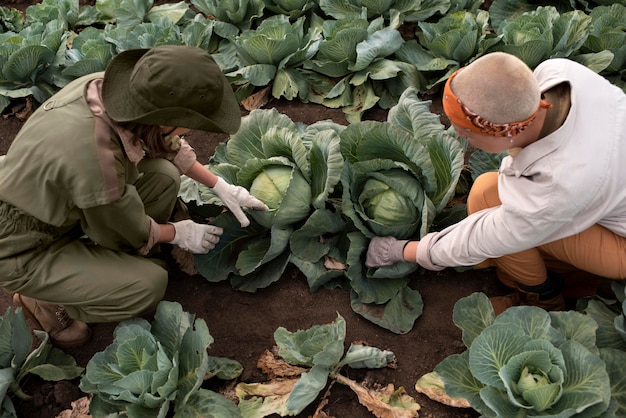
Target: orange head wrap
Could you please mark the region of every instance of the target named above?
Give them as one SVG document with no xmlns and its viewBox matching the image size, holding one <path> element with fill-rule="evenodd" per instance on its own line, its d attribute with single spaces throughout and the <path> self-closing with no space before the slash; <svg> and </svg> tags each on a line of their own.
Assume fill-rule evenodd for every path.
<svg viewBox="0 0 626 418">
<path fill-rule="evenodd" d="M 538 109 L 530 116 L 524 120 L 516 122 L 504 123 L 493 123 L 477 114 L 471 110 L 458 99 L 451 88 L 452 81 L 464 67 L 462 67 L 453 73 L 448 79 L 445 85 L 442 102 L 444 111 L 452 123 L 457 126 L 478 134 L 499 137 L 512 137 L 517 135 L 528 127 L 535 120 L 540 108 L 551 108 L 550 104 L 541 98 Z"/>
</svg>

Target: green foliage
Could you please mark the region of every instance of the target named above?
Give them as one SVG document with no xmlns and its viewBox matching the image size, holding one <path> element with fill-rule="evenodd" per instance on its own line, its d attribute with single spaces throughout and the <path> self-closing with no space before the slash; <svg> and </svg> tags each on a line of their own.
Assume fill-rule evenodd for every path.
<svg viewBox="0 0 626 418">
<path fill-rule="evenodd" d="M 153 0 L 100 0 L 94 5 L 81 6 L 79 0 L 44 0 L 29 7 L 24 16 L 15 10 L 0 6 L 0 113 L 13 100 L 31 96 L 40 104 L 74 78 L 103 70 L 114 55 L 130 48 L 148 48 L 163 44 L 194 45 L 208 50 L 236 88 L 240 101 L 270 86 L 273 98 L 297 99 L 343 109 L 350 123 L 360 121 L 364 112 L 376 106 L 386 109 L 393 107 L 403 92 L 410 87 L 423 91 L 445 81 L 453 71 L 487 52 L 501 50 L 515 54 L 532 67 L 550 57 L 569 57 L 604 75 L 617 85 L 625 89 L 624 2 L 557 0 L 537 6 L 527 1 L 495 0 L 487 11 L 480 9 L 481 0 L 410 0 L 345 2 L 333 0 L 195 0 L 154 6 Z M 415 23 L 418 29 L 414 38 L 407 34 L 405 23 Z"/>
<path fill-rule="evenodd" d="M 81 390 L 95 395 L 90 404 L 90 412 L 93 417 L 102 417 L 120 413 L 130 417 L 165 416 L 172 410 L 175 416 L 197 416 L 198 411 L 211 411 L 206 417 L 240 417 L 239 412 L 234 404 L 222 396 L 201 387 L 205 377 L 217 376 L 229 379 L 235 379 L 242 371 L 241 366 L 235 361 L 209 356 L 207 351 L 213 340 L 203 319 L 195 319 L 193 315 L 183 311 L 181 305 L 175 302 L 162 301 L 158 306 L 152 323 L 140 318 L 135 318 L 121 322 L 115 329 L 115 340 L 102 352 L 96 353 L 87 365 L 86 372 L 80 383 Z"/>
<path fill-rule="evenodd" d="M 604 349 L 596 345 L 596 331 L 598 324 L 590 317 L 574 311 L 549 313 L 539 308 L 528 306 L 511 307 L 496 318 L 486 294 L 476 293 L 456 302 L 452 319 L 462 331 L 463 341 L 468 349 L 463 353 L 450 356 L 436 366 L 435 373 L 443 379 L 446 394 L 454 398 L 466 399 L 474 409 L 486 417 L 513 416 L 574 416 L 579 417 L 622 416 L 624 411 L 624 385 L 620 373 L 609 372 L 626 359 L 626 353 L 613 349 Z"/>
<path fill-rule="evenodd" d="M 251 28 L 255 22 L 263 16 L 265 5 L 263 0 L 192 0 L 191 3 L 200 11 L 208 15 L 213 16 L 216 20 L 230 24 L 238 28 L 238 30 L 246 30 Z"/>
<path fill-rule="evenodd" d="M 612 53 L 613 57 L 612 61 L 605 69 L 601 70 L 604 74 L 609 75 L 617 73 L 624 74 L 626 65 L 626 6 L 618 4 L 613 4 L 610 6 L 600 6 L 593 9 L 590 14 L 591 20 L 591 27 L 589 35 L 581 48 L 581 52 L 596 53 L 600 53 L 604 51 L 608 51 Z"/>
<path fill-rule="evenodd" d="M 460 67 L 466 65 L 472 60 L 483 54 L 486 49 L 500 41 L 500 37 L 489 33 L 488 17 L 489 15 L 486 11 L 480 10 L 475 13 L 461 11 L 447 15 L 435 22 L 418 22 L 419 30 L 417 34 L 419 41 L 408 42 L 398 55 L 405 61 L 414 63 L 418 70 L 427 74 L 429 88 L 445 80 Z"/>
<path fill-rule="evenodd" d="M 301 17 L 292 24 L 286 15 L 274 15 L 262 21 L 258 28 L 245 30 L 233 40 L 233 45 L 237 53 L 237 69 L 225 74 L 234 84 L 243 86 L 242 92 L 248 86 L 261 87 L 272 85 L 272 96 L 276 98 L 284 97 L 290 100 L 296 98 L 305 99 L 308 91 L 308 83 L 302 70 L 302 63 L 316 54 L 321 38 L 319 29 L 312 27 L 305 31 L 305 17 Z"/>
<path fill-rule="evenodd" d="M 9 307 L 5 313 L 0 319 L 0 398 L 2 399 L 0 407 L 0 417 L 17 417 L 11 396 L 15 396 L 23 400 L 27 400 L 31 397 L 24 393 L 20 385 L 25 377 L 30 374 L 35 375 L 46 381 L 56 381 L 73 379 L 81 375 L 84 369 L 76 364 L 73 358 L 50 344 L 48 333 L 41 331 L 33 331 L 39 340 L 38 345 L 33 346 L 33 338 L 27 325 L 21 308 L 15 309 Z"/>
<path fill-rule="evenodd" d="M 589 33 L 591 18 L 583 12 L 578 10 L 561 14 L 552 6 L 540 6 L 536 10 L 528 12 L 503 22 L 496 29 L 496 33 L 501 36 L 501 42 L 492 47 L 489 52 L 494 51 L 503 51 L 515 55 L 527 64 L 530 68 L 534 68 L 541 62 L 550 58 L 560 58 L 572 56 L 584 43 Z"/>
</svg>

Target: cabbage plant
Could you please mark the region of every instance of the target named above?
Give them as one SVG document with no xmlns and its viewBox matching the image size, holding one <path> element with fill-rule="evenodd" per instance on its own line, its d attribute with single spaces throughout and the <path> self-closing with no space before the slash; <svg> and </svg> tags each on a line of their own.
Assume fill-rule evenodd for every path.
<svg viewBox="0 0 626 418">
<path fill-rule="evenodd" d="M 269 211 L 249 211 L 248 215 L 252 222 L 248 228 L 241 228 L 230 212 L 220 214 L 211 223 L 224 227 L 224 233 L 215 249 L 204 255 L 195 255 L 195 264 L 199 272 L 210 281 L 221 281 L 229 277 L 233 286 L 239 290 L 254 291 L 278 280 L 293 257 L 299 257 L 303 263 L 323 263 L 325 255 L 335 250 L 331 240 L 320 243 L 320 237 L 343 230 L 343 223 L 332 206 L 331 199 L 339 182 L 343 164 L 340 149 L 338 132 L 344 128 L 332 122 L 324 121 L 307 126 L 295 123 L 288 117 L 274 110 L 255 110 L 242 119 L 242 126 L 226 143 L 220 144 L 209 162 L 210 169 L 231 183 L 244 187 L 270 207 Z M 185 178 L 181 190 L 181 195 L 184 201 L 203 207 L 222 204 L 209 189 Z"/>
<path fill-rule="evenodd" d="M 490 48 L 489 52 L 496 51 L 502 51 L 515 55 L 527 64 L 530 68 L 534 68 L 541 62 L 550 58 L 568 58 L 581 48 L 589 34 L 591 21 L 590 16 L 579 10 L 570 11 L 560 14 L 554 6 L 541 6 L 533 10 L 502 22 L 495 30 L 500 37 L 502 41 Z"/>
<path fill-rule="evenodd" d="M 322 28 L 323 39 L 315 56 L 303 63 L 304 68 L 337 80 L 324 92 L 316 92 L 320 99 L 310 95 L 310 100 L 332 107 L 342 107 L 348 121 L 352 123 L 360 121 L 362 113 L 379 103 L 387 108 L 394 104 L 401 93 L 406 87 L 419 85 L 419 77 L 413 65 L 394 59 L 393 54 L 405 43 L 397 28 L 401 24 L 396 11 L 388 25 L 382 17 L 369 21 L 364 13 L 357 15 L 352 14 L 337 20 L 328 20 L 323 23 Z M 390 97 L 381 102 L 386 95 Z"/>
<path fill-rule="evenodd" d="M 464 146 L 440 124 L 438 116 L 429 111 L 430 101 L 421 101 L 417 96 L 417 90 L 409 88 L 403 93 L 397 105 L 390 110 L 387 122 L 368 121 L 348 126 L 341 134 L 342 153 L 347 163 L 342 177 L 343 191 L 342 207 L 345 214 L 366 237 L 390 235 L 400 239 L 420 238 L 427 233 L 436 216 L 442 212 L 454 194 L 455 187 L 463 167 Z"/>
<path fill-rule="evenodd" d="M 490 33 L 489 20 L 489 13 L 483 10 L 479 10 L 475 13 L 462 11 L 447 15 L 434 22 L 417 22 L 419 29 L 416 34 L 419 41 L 413 40 L 405 44 L 396 54 L 401 60 L 413 63 L 418 71 L 428 74 L 427 87 L 429 88 L 445 80 L 460 67 L 464 66 L 481 55 L 491 46 L 499 42 L 499 37 Z"/>
<path fill-rule="evenodd" d="M 21 386 L 24 379 L 29 375 L 35 375 L 47 381 L 71 380 L 81 375 L 84 369 L 76 364 L 74 358 L 57 348 L 53 347 L 46 332 L 38 330 L 32 331 L 38 340 L 33 345 L 33 339 L 21 308 L 14 309 L 10 306 L 0 320 L 0 416 L 17 418 L 16 410 L 11 397 L 15 396 L 21 401 L 28 401 L 32 397 L 24 392 Z"/>
<path fill-rule="evenodd" d="M 234 379 L 240 375 L 242 368 L 236 361 L 209 356 L 207 351 L 213 340 L 204 320 L 184 311 L 179 303 L 163 301 L 158 304 L 152 324 L 141 318 L 134 318 L 121 322 L 114 331 L 114 342 L 103 351 L 95 354 L 89 361 L 79 386 L 81 390 L 94 395 L 90 404 L 90 412 L 93 417 L 115 416 L 122 415 L 130 417 L 165 417 L 173 411 L 175 416 L 197 416 L 221 418 L 240 416 L 239 411 L 232 401 L 201 386 L 205 379 L 215 376 L 224 379 Z"/>
<path fill-rule="evenodd" d="M 329 386 L 329 380 L 347 385 L 357 393 L 361 402 L 368 406 L 373 405 L 380 416 L 416 416 L 415 411 L 419 410 L 420 406 L 407 396 L 402 387 L 391 394 L 382 395 L 373 391 L 366 393 L 366 389 L 341 374 L 341 370 L 346 367 L 357 369 L 369 368 L 374 369 L 392 366 L 395 361 L 395 356 L 393 352 L 353 342 L 345 353 L 346 322 L 340 314 L 331 324 L 315 325 L 308 329 L 291 332 L 280 326 L 273 335 L 277 346 L 277 355 L 284 363 L 279 365 L 281 370 L 300 368 L 298 374 L 290 379 L 281 379 L 267 383 L 239 383 L 236 388 L 240 409 L 244 418 L 272 416 L 276 414 L 280 416 L 294 416 L 299 414 L 318 397 L 323 390 Z"/>
<path fill-rule="evenodd" d="M 305 30 L 305 16 L 301 17 L 292 24 L 286 15 L 274 15 L 263 20 L 256 29 L 249 29 L 244 31 L 232 41 L 237 54 L 238 68 L 225 74 L 234 84 L 246 87 L 263 87 L 272 85 L 272 95 L 276 98 L 284 97 L 290 100 L 295 98 L 306 99 L 308 88 L 308 83 L 302 73 L 302 63 L 313 56 L 317 51 L 321 36 L 319 29 L 312 27 Z"/>
<path fill-rule="evenodd" d="M 596 344 L 597 323 L 590 317 L 574 311 L 548 312 L 536 307 L 526 306 L 513 307 L 496 317 L 489 299 L 483 293 L 475 293 L 455 303 L 452 319 L 462 331 L 462 339 L 468 350 L 445 359 L 435 367 L 435 373 L 443 380 L 446 394 L 454 398 L 466 399 L 483 417 L 598 417 L 623 416 L 625 407 L 623 375 L 621 366 L 626 359 L 626 353 L 611 349 L 599 349 Z"/>
<path fill-rule="evenodd" d="M 417 269 L 416 263 L 400 263 L 388 268 L 368 269 L 363 266 L 363 256 L 372 237 L 390 235 L 399 238 L 420 238 L 429 231 L 437 217 L 445 213 L 445 208 L 453 195 L 463 166 L 464 146 L 440 124 L 439 117 L 429 111 L 430 102 L 418 99 L 416 90 L 410 87 L 401 96 L 397 105 L 390 110 L 387 122 L 367 121 L 351 125 L 341 132 L 341 150 L 345 163 L 342 179 L 343 192 L 341 205 L 343 215 L 349 219 L 356 230 L 348 234 L 350 243 L 347 259 L 348 269 L 346 273 L 351 285 L 351 305 L 354 310 L 374 323 L 401 334 L 409 331 L 423 310 L 420 293 L 408 287 L 408 274 Z"/>
<path fill-rule="evenodd" d="M 437 13 L 444 14 L 450 6 L 450 1 L 434 0 L 360 0 L 348 2 L 339 0 L 319 0 L 320 7 L 326 14 L 339 20 L 354 14 L 359 14 L 364 10 L 368 19 L 372 20 L 382 16 L 387 18 L 395 12 L 399 12 L 403 22 L 413 22 L 425 20 Z"/>
<path fill-rule="evenodd" d="M 621 4 L 616 3 L 609 6 L 599 6 L 594 8 L 590 13 L 591 21 L 591 28 L 589 34 L 581 48 L 581 52 L 594 53 L 599 54 L 605 51 L 609 52 L 612 56 L 610 64 L 601 70 L 609 79 L 612 74 L 618 75 L 613 82 L 619 81 L 619 76 L 625 72 L 626 64 L 626 23 L 626 6 Z M 622 81 L 622 88 L 624 89 L 624 81 Z"/>
<path fill-rule="evenodd" d="M 10 98 L 23 98 L 31 96 L 39 103 L 44 102 L 61 87 L 71 80 L 61 74 L 63 64 L 65 59 L 64 53 L 67 48 L 67 39 L 70 34 L 64 19 L 54 19 L 45 23 L 40 21 L 31 22 L 18 33 L 9 32 L 0 34 L 0 95 Z"/>
<path fill-rule="evenodd" d="M 263 17 L 265 5 L 263 0 L 191 0 L 191 4 L 195 6 L 201 12 L 214 17 L 216 20 L 236 27 L 238 31 L 250 29 L 257 19 Z"/>
<path fill-rule="evenodd" d="M 312 13 L 318 9 L 318 0 L 265 0 L 265 7 L 275 14 L 280 14 L 288 16 L 290 20 L 294 20 L 304 15 Z"/>
</svg>

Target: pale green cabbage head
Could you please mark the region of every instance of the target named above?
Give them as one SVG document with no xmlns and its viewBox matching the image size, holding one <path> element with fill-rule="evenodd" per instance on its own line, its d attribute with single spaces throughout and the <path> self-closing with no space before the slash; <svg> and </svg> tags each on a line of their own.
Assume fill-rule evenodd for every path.
<svg viewBox="0 0 626 418">
<path fill-rule="evenodd" d="M 418 215 L 418 211 L 410 198 L 402 194 L 401 191 L 394 189 L 384 182 L 376 179 L 369 179 L 365 183 L 363 188 L 365 192 L 361 194 L 360 199 L 366 213 L 373 222 L 389 226 L 398 225 L 404 225 L 407 219 L 415 219 Z M 388 174 L 393 176 L 394 172 L 390 171 Z M 397 174 L 401 175 L 403 174 L 400 170 Z"/>
<path fill-rule="evenodd" d="M 271 209 L 267 211 L 259 211 L 251 212 L 250 215 L 261 225 L 269 228 L 273 226 L 286 226 L 307 218 L 311 211 L 311 189 L 310 185 L 298 168 L 289 165 L 267 163 L 255 177 L 249 189 L 251 194 L 265 203 Z"/>
</svg>

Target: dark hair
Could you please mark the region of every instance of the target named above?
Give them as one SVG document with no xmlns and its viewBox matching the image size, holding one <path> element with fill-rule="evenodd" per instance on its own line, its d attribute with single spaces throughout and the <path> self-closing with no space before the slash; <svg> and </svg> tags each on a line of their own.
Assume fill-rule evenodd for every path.
<svg viewBox="0 0 626 418">
<path fill-rule="evenodd" d="M 163 140 L 163 136 L 159 125 L 150 125 L 140 124 L 132 122 L 120 123 L 123 128 L 132 132 L 135 136 L 134 140 L 142 139 L 147 149 L 148 155 L 155 156 L 163 155 L 171 152 Z"/>
</svg>

